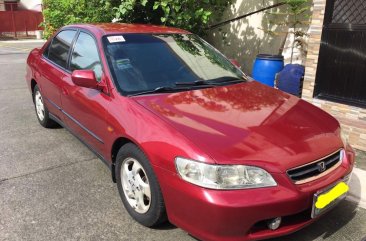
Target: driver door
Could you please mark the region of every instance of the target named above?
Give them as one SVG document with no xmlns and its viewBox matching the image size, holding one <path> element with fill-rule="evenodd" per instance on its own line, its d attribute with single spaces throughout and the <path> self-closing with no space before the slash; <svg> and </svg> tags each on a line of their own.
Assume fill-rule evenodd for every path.
<svg viewBox="0 0 366 241">
<path fill-rule="evenodd" d="M 61 99 L 63 110 L 67 117 L 67 124 L 72 130 L 78 136 L 95 151 L 99 153 L 102 157 L 106 159 L 106 153 L 109 153 L 104 144 L 109 134 L 107 126 L 106 119 L 108 112 L 106 108 L 111 100 L 109 95 L 98 90 L 89 88 L 81 87 L 74 84 L 71 78 L 71 73 L 64 77 L 62 89 Z M 103 74 L 103 70 L 96 42 L 93 36 L 86 32 L 80 31 L 78 35 L 74 46 L 71 53 L 69 68 L 71 72 L 75 70 L 84 70 L 86 69 L 94 71 L 98 82 L 100 82 Z"/>
</svg>

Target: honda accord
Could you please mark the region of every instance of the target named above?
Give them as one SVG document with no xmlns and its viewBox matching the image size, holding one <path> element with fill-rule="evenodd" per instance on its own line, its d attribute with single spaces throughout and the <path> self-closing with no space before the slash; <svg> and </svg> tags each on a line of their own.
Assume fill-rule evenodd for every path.
<svg viewBox="0 0 366 241">
<path fill-rule="evenodd" d="M 77 24 L 63 27 L 40 48 L 32 50 L 27 60 L 26 80 L 33 97 L 36 115 L 43 128 L 58 125 L 65 127 L 93 151 L 110 168 L 112 180 L 116 182 L 124 206 L 134 220 L 150 228 L 169 221 L 201 240 L 257 240 L 284 235 L 298 230 L 320 218 L 344 198 L 349 190 L 348 183 L 354 163 L 354 151 L 342 138 L 340 125 L 337 120 L 322 110 L 303 100 L 257 82 L 245 74 L 231 61 L 205 41 L 197 36 L 181 29 L 160 26 L 125 24 Z"/>
</svg>

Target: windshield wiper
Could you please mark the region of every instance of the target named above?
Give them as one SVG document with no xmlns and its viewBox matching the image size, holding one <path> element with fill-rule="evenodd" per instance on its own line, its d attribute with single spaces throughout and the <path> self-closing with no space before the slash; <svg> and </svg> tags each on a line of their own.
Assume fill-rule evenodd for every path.
<svg viewBox="0 0 366 241">
<path fill-rule="evenodd" d="M 225 76 L 224 77 L 220 77 L 215 79 L 205 80 L 200 79 L 192 82 L 175 82 L 176 86 L 215 86 L 222 85 L 226 83 L 231 83 L 235 82 L 236 83 L 243 82 L 246 80 L 237 77 Z"/>
<path fill-rule="evenodd" d="M 213 83 L 207 83 L 207 81 L 199 79 L 200 80 L 196 80 L 192 82 L 175 82 L 175 85 L 178 86 L 201 86 L 203 85 L 208 86 L 212 86 L 215 84 Z"/>
<path fill-rule="evenodd" d="M 215 79 L 205 80 L 200 79 L 192 82 L 177 82 L 175 83 L 176 87 L 168 86 L 161 86 L 151 90 L 147 90 L 127 95 L 129 96 L 135 96 L 147 94 L 172 92 L 181 91 L 192 90 L 192 87 L 201 88 L 218 86 L 223 85 L 227 83 L 235 83 L 244 82 L 245 80 L 237 77 L 227 76 L 223 76 L 225 77 L 220 77 Z"/>
<path fill-rule="evenodd" d="M 179 91 L 190 90 L 190 88 L 175 87 L 167 86 L 162 86 L 155 88 L 155 89 L 143 91 L 127 95 L 130 96 L 135 96 L 147 94 L 156 93 L 161 93 L 172 92 Z"/>
<path fill-rule="evenodd" d="M 210 84 L 215 83 L 217 84 L 222 83 L 220 84 L 224 83 L 241 82 L 243 82 L 247 81 L 239 77 L 228 76 L 224 76 L 222 77 L 221 77 L 213 79 L 208 80 L 205 82 Z"/>
</svg>

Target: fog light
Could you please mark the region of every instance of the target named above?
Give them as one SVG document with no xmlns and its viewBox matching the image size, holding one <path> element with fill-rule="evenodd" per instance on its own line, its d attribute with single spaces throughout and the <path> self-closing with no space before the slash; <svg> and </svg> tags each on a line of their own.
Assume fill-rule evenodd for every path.
<svg viewBox="0 0 366 241">
<path fill-rule="evenodd" d="M 278 217 L 267 221 L 267 225 L 269 229 L 274 230 L 278 229 L 280 225 L 282 220 L 281 217 Z"/>
</svg>

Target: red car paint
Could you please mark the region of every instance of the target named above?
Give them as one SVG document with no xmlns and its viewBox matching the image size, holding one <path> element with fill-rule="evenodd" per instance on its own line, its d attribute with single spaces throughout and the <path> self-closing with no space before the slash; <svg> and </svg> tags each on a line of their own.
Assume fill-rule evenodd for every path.
<svg viewBox="0 0 366 241">
<path fill-rule="evenodd" d="M 41 56 L 48 43 L 42 48 L 33 50 L 28 57 L 26 78 L 30 91 L 37 83 L 46 100 L 48 110 L 103 159 L 114 173 L 114 159 L 119 147 L 127 141 L 133 142 L 141 148 L 150 160 L 159 181 L 165 202 L 169 221 L 200 239 L 207 240 L 255 240 L 279 236 L 293 232 L 313 222 L 308 211 L 311 207 L 314 193 L 342 179 L 351 172 L 354 162 L 354 152 L 350 146 L 345 146 L 341 140 L 339 123 L 328 114 L 314 106 L 298 98 L 260 84 L 254 81 L 218 87 L 174 93 L 166 93 L 129 97 L 122 96 L 115 87 L 107 67 L 107 63 L 101 41 L 102 36 L 113 33 L 189 33 L 181 29 L 144 25 L 112 24 L 98 24 L 94 25 L 72 25 L 65 28 L 84 29 L 94 35 L 99 49 L 104 71 L 100 85 L 104 86 L 102 91 L 76 86 L 71 79 L 71 73 L 57 67 Z M 210 163 L 255 165 L 267 170 L 279 184 L 275 187 L 239 190 L 211 190 L 193 185 L 181 179 L 175 168 L 174 159 L 179 156 Z M 294 184 L 287 175 L 286 171 L 323 157 L 343 147 L 348 157 L 332 172 L 316 180 L 300 185 Z M 275 217 L 285 217 L 280 229 L 274 230 L 256 228 L 255 223 Z"/>
</svg>

